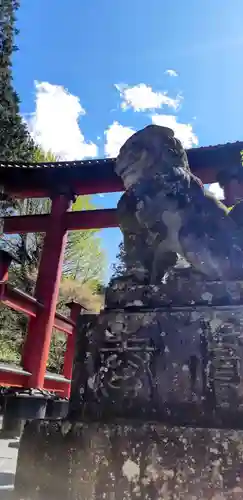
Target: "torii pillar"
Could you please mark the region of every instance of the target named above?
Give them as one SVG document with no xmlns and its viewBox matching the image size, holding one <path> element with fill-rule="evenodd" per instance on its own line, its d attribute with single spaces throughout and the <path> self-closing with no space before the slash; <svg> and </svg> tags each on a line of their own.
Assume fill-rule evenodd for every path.
<svg viewBox="0 0 243 500">
<path fill-rule="evenodd" d="M 51 213 L 48 217 L 48 226 L 46 232 L 36 286 L 35 296 L 38 301 L 43 304 L 43 308 L 38 308 L 36 317 L 30 319 L 28 329 L 22 360 L 23 368 L 31 373 L 28 382 L 29 387 L 43 388 L 52 334 L 60 283 L 64 257 L 65 248 L 67 240 L 67 230 L 64 223 L 64 218 L 66 213 L 70 208 L 72 197 L 70 193 L 56 195 L 52 199 Z"/>
</svg>

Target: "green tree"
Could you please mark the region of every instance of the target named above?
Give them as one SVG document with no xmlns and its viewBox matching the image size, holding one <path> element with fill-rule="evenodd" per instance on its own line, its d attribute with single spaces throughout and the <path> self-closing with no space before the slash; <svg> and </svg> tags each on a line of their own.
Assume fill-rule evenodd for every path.
<svg viewBox="0 0 243 500">
<path fill-rule="evenodd" d="M 98 230 L 69 231 L 67 247 L 65 253 L 64 276 L 76 280 L 82 283 L 92 282 L 94 289 L 103 281 L 103 276 L 105 264 L 105 256 L 101 246 L 101 240 Z M 92 210 L 96 208 L 92 202 L 90 196 L 79 196 L 74 204 L 72 208 L 73 211 Z"/>
<path fill-rule="evenodd" d="M 123 276 L 126 271 L 125 254 L 124 244 L 123 241 L 119 244 L 119 248 L 118 253 L 116 257 L 116 262 L 113 264 L 112 269 L 113 273 L 112 274 L 112 278 Z"/>
<path fill-rule="evenodd" d="M 17 32 L 15 25 L 16 17 L 16 12 L 20 3 L 16 0 L 0 0 L 0 159 L 5 160 L 24 160 L 28 161 L 32 156 L 34 144 L 28 132 L 27 127 L 20 116 L 19 109 L 20 100 L 16 92 L 13 87 L 12 68 L 12 57 L 13 53 L 17 48 L 14 43 Z M 0 185 L 0 217 L 12 211 L 14 203 L 10 197 L 3 193 Z"/>
<path fill-rule="evenodd" d="M 15 15 L 20 3 L 16 0 L 0 0 L 0 83 L 0 159 L 7 160 L 24 160 L 28 161 L 31 157 L 34 149 L 34 144 L 22 119 L 19 112 L 19 105 L 20 101 L 18 96 L 13 87 L 12 79 L 12 58 L 13 52 L 17 49 L 14 43 L 14 39 L 17 34 L 15 26 Z"/>
</svg>

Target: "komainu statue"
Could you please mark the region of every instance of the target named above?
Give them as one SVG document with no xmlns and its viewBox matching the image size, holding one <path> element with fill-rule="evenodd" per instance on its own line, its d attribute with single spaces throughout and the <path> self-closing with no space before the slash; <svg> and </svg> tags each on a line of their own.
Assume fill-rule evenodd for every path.
<svg viewBox="0 0 243 500">
<path fill-rule="evenodd" d="M 182 256 L 191 264 L 192 268 L 208 279 L 233 279 L 243 275 L 243 233 L 237 230 L 237 225 L 233 217 L 228 216 L 228 209 L 210 193 L 205 190 L 200 180 L 190 172 L 186 153 L 179 140 L 174 137 L 173 131 L 168 128 L 152 125 L 133 135 L 122 147 L 116 162 L 116 172 L 122 179 L 126 190 L 118 205 L 118 214 L 120 225 L 124 238 L 128 274 L 133 275 L 133 282 L 148 283 L 160 283 L 167 270 L 176 264 L 178 255 Z"/>
</svg>

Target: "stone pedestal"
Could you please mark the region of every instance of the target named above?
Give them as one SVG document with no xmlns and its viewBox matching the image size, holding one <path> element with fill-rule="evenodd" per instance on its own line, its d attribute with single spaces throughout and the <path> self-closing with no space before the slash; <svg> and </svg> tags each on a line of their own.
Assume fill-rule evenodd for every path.
<svg viewBox="0 0 243 500">
<path fill-rule="evenodd" d="M 107 310 L 113 309 L 142 308 L 154 309 L 169 306 L 173 308 L 178 307 L 191 306 L 195 307 L 200 306 L 222 306 L 239 305 L 243 304 L 243 280 L 233 281 L 210 281 L 202 280 L 200 275 L 186 268 L 179 270 L 173 274 L 168 276 L 164 283 L 157 285 L 138 285 L 129 280 L 119 278 L 112 281 L 111 286 L 107 288 L 105 302 Z"/>
<path fill-rule="evenodd" d="M 80 337 L 78 341 L 72 387 L 71 408 L 76 409 L 77 418 L 99 419 L 104 418 L 129 418 L 152 419 L 180 425 L 194 425 L 243 427 L 243 371 L 242 367 L 243 349 L 242 282 L 205 282 L 181 280 L 174 284 L 168 283 L 159 287 L 151 286 L 131 288 L 122 283 L 107 294 L 107 308 L 99 315 L 89 319 L 80 326 Z M 115 308 L 117 302 L 124 307 Z M 148 306 L 155 304 L 153 308 Z"/>
<path fill-rule="evenodd" d="M 99 423 L 75 424 L 65 437 L 62 432 L 60 424 L 30 424 L 26 427 L 21 445 L 17 471 L 15 497 L 19 500 L 122 500 L 126 499 L 157 500 L 200 500 L 241 500 L 243 496 L 243 432 L 201 429 L 170 428 L 157 424 L 146 424 L 117 422 L 109 425 Z"/>
<path fill-rule="evenodd" d="M 126 288 L 108 291 L 105 310 L 100 315 L 86 315 L 80 318 L 68 421 L 57 423 L 28 424 L 22 437 L 16 483 L 16 498 L 27 500 L 84 500 L 99 499 L 119 500 L 140 498 L 144 500 L 175 499 L 198 500 L 242 499 L 243 495 L 243 399 L 242 344 L 243 332 L 242 297 L 243 283 L 239 282 L 230 283 L 200 282 L 195 278 L 194 283 L 185 280 L 154 287 Z"/>
</svg>

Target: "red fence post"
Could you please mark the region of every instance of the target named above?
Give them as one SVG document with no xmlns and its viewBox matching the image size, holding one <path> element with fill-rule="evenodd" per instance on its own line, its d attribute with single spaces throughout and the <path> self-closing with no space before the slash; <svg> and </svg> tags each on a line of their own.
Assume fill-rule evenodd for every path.
<svg viewBox="0 0 243 500">
<path fill-rule="evenodd" d="M 8 280 L 8 271 L 12 260 L 12 256 L 7 252 L 3 250 L 0 250 L 0 302 L 3 301 L 5 293 L 5 285 Z"/>
<path fill-rule="evenodd" d="M 38 301 L 42 303 L 44 307 L 38 310 L 36 317 L 30 319 L 26 341 L 24 347 L 22 359 L 22 367 L 33 374 L 29 377 L 28 384 L 29 387 L 43 388 L 45 376 L 54 321 L 64 256 L 65 247 L 67 238 L 67 232 L 64 223 L 64 217 L 70 205 L 70 196 L 64 195 L 60 195 L 52 200 L 52 208 L 48 220 L 48 227 L 46 233 L 36 286 L 35 296 Z"/>
<path fill-rule="evenodd" d="M 8 270 L 12 260 L 13 260 L 13 257 L 7 252 L 3 250 L 0 250 L 0 281 L 7 281 L 8 279 Z"/>
<path fill-rule="evenodd" d="M 71 380 L 75 348 L 77 325 L 78 318 L 82 311 L 86 310 L 83 306 L 75 302 L 70 302 L 72 303 L 67 304 L 70 309 L 70 319 L 75 323 L 72 334 L 68 336 L 64 358 L 63 376 L 69 380 Z M 65 392 L 65 397 L 70 397 L 71 385 L 67 385 L 66 394 Z"/>
</svg>

